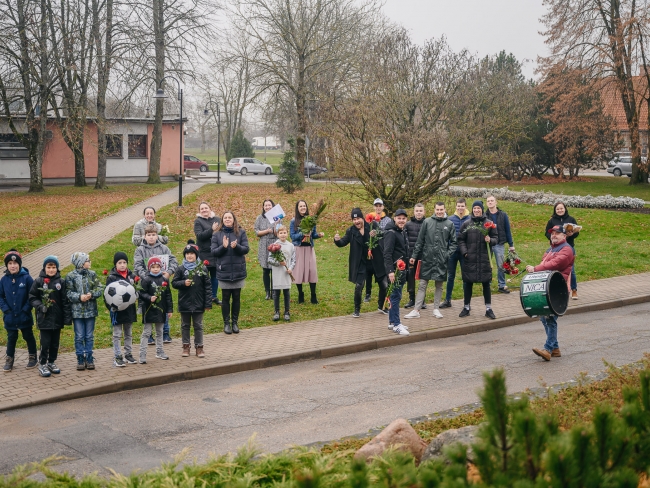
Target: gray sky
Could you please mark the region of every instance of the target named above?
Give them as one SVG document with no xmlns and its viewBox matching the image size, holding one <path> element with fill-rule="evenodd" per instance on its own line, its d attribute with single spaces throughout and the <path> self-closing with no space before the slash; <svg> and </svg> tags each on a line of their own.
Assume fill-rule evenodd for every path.
<svg viewBox="0 0 650 488">
<path fill-rule="evenodd" d="M 483 56 L 497 53 L 503 50 L 511 52 L 520 60 L 530 59 L 524 66 L 524 74 L 528 77 L 533 77 L 537 56 L 546 54 L 547 50 L 542 36 L 537 33 L 544 29 L 538 19 L 546 12 L 540 0 L 385 0 L 384 12 L 392 20 L 406 27 L 411 33 L 416 42 L 445 35 L 451 47 L 455 50 L 466 48 L 471 52 Z"/>
</svg>

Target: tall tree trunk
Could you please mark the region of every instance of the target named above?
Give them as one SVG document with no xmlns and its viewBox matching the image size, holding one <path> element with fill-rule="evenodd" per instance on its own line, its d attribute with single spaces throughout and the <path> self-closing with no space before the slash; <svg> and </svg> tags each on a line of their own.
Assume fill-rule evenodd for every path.
<svg viewBox="0 0 650 488">
<path fill-rule="evenodd" d="M 104 40 L 102 43 L 102 34 L 100 26 L 101 22 L 98 1 L 93 0 L 92 4 L 93 10 L 93 31 L 95 44 L 95 48 L 97 53 L 97 99 L 96 103 L 97 113 L 98 162 L 97 177 L 94 189 L 106 189 L 107 154 L 106 153 L 106 95 L 112 63 L 113 0 L 106 0 L 106 14 Z"/>
<path fill-rule="evenodd" d="M 164 77 L 165 65 L 164 19 L 163 4 L 164 0 L 152 0 L 153 12 L 154 38 L 155 60 L 155 78 L 156 90 L 160 85 L 161 81 Z M 160 174 L 160 167 L 162 143 L 162 129 L 164 102 L 162 99 L 156 99 L 156 105 L 155 116 L 150 149 L 150 154 L 149 177 L 147 183 L 153 184 L 157 184 L 161 183 Z"/>
<path fill-rule="evenodd" d="M 297 73 L 298 79 L 297 87 L 295 95 L 296 97 L 297 132 L 296 137 L 296 157 L 299 164 L 299 174 L 303 174 L 306 155 L 305 143 L 306 141 L 306 127 L 307 125 L 305 107 L 306 90 L 305 83 L 305 64 L 303 56 L 299 57 L 299 61 Z"/>
</svg>

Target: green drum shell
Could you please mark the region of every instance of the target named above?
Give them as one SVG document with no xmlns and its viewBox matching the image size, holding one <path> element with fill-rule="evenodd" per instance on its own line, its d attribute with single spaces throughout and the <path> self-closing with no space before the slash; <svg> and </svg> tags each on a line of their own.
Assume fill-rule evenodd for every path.
<svg viewBox="0 0 650 488">
<path fill-rule="evenodd" d="M 564 314 L 568 308 L 569 294 L 567 284 L 562 275 L 557 271 L 543 271 L 530 273 L 522 279 L 520 290 L 520 299 L 523 310 L 528 316 L 533 317 L 555 315 L 559 316 Z"/>
</svg>

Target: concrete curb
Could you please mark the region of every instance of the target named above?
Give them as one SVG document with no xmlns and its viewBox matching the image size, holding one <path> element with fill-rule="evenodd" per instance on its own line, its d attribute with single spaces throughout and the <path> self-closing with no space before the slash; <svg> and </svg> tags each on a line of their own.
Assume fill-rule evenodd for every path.
<svg viewBox="0 0 650 488">
<path fill-rule="evenodd" d="M 135 389 L 157 386 L 177 382 L 248 371 L 299 362 L 333 357 L 406 344 L 471 334 L 532 322 L 537 320 L 524 315 L 493 320 L 487 320 L 477 324 L 455 326 L 413 333 L 405 337 L 399 336 L 356 342 L 321 348 L 304 350 L 275 356 L 270 356 L 201 367 L 182 371 L 153 373 L 145 377 L 120 381 L 115 380 L 100 382 L 89 388 L 71 389 L 62 393 L 51 395 L 35 395 L 27 401 L 22 401 L 9 405 L 0 406 L 0 412 L 16 409 Z M 566 314 L 573 314 L 597 311 L 650 302 L 650 293 L 630 297 L 608 300 L 593 304 L 577 305 L 570 308 Z"/>
</svg>

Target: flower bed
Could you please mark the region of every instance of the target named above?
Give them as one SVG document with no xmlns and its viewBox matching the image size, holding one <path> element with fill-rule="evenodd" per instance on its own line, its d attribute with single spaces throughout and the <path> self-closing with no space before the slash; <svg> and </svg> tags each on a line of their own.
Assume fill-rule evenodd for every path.
<svg viewBox="0 0 650 488">
<path fill-rule="evenodd" d="M 540 192 L 514 191 L 510 190 L 506 187 L 493 189 L 483 188 L 455 187 L 451 185 L 447 191 L 450 196 L 470 198 L 484 198 L 488 194 L 494 195 L 497 199 L 506 200 L 539 205 L 554 205 L 556 202 L 561 201 L 571 208 L 577 208 L 634 209 L 643 208 L 645 204 L 643 199 L 628 197 L 614 197 L 610 195 L 598 196 L 593 196 L 589 195 L 583 196 L 560 195 L 549 192 L 539 191 Z"/>
</svg>

